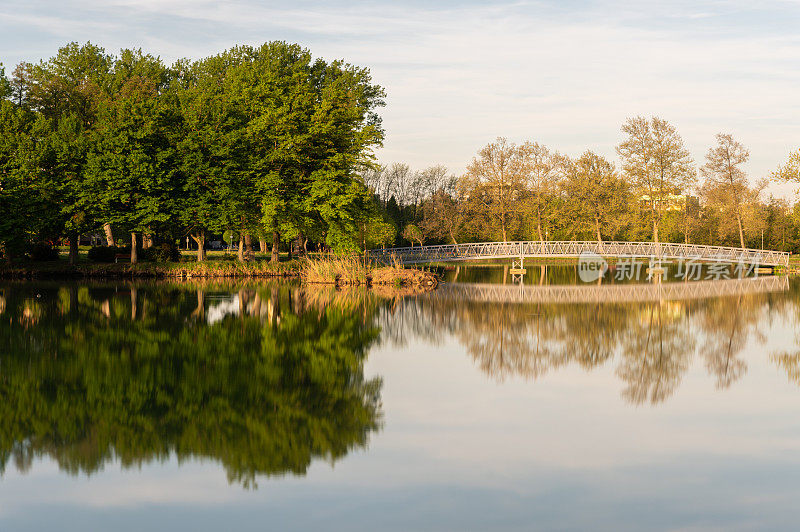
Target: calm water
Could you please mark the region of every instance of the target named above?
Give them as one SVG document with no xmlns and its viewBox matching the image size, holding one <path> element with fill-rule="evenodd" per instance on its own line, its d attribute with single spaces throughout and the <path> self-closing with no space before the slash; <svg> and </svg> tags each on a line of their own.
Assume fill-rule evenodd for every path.
<svg viewBox="0 0 800 532">
<path fill-rule="evenodd" d="M 503 268 L 465 268 L 444 272 L 452 282 L 430 294 L 393 297 L 359 291 L 303 290 L 296 286 L 258 283 L 3 283 L 0 293 L 0 530 L 621 530 L 796 530 L 800 481 L 800 282 L 783 277 L 654 285 L 647 282 L 592 285 L 575 282 L 574 268 L 530 269 L 523 287 L 505 284 Z"/>
</svg>

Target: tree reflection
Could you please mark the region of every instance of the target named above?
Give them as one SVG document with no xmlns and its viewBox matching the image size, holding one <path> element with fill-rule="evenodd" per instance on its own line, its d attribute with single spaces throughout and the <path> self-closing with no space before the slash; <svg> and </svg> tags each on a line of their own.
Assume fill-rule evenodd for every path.
<svg viewBox="0 0 800 532">
<path fill-rule="evenodd" d="M 743 295 L 681 301 L 658 300 L 649 302 L 608 303 L 497 303 L 446 296 L 440 292 L 407 299 L 395 312 L 382 316 L 381 324 L 388 337 L 403 343 L 413 336 L 437 343 L 447 336 L 457 339 L 481 370 L 499 381 L 516 376 L 536 380 L 551 371 L 573 364 L 589 371 L 613 363 L 615 374 L 623 381 L 622 398 L 633 404 L 660 404 L 674 394 L 696 356 L 702 359 L 717 388 L 726 388 L 746 374 L 747 366 L 741 355 L 750 339 L 764 341 L 761 329 L 772 316 L 783 312 L 788 299 L 786 294 L 755 293 Z M 794 284 L 793 295 L 799 290 Z"/>
<path fill-rule="evenodd" d="M 230 481 L 253 487 L 257 475 L 304 474 L 314 458 L 334 461 L 367 444 L 369 435 L 380 427 L 380 379 L 364 379 L 363 361 L 379 333 L 373 319 L 379 305 L 371 298 L 344 304 L 331 296 L 317 295 L 312 302 L 297 287 L 240 287 L 231 301 L 231 289 L 211 284 L 190 288 L 174 286 L 69 286 L 22 284 L 4 286 L 0 333 L 0 468 L 11 462 L 24 472 L 36 457 L 50 455 L 66 472 L 92 474 L 114 459 L 131 468 L 154 460 L 208 458 L 222 463 Z"/>
<path fill-rule="evenodd" d="M 800 347 L 800 332 L 794 338 L 795 346 L 789 349 L 776 352 L 771 355 L 771 359 L 782 371 L 786 372 L 789 381 L 800 386 Z M 785 317 L 786 321 L 797 330 L 800 325 L 800 279 L 794 278 L 792 281 L 792 289 L 788 298 L 784 301 L 790 308 L 788 309 L 780 308 L 780 316 Z"/>
<path fill-rule="evenodd" d="M 689 332 L 681 309 L 658 302 L 647 305 L 639 315 L 640 324 L 630 328 L 623 341 L 621 362 L 617 369 L 617 375 L 627 384 L 621 394 L 630 402 L 636 404 L 649 403 L 654 404 L 662 402 L 674 393 L 687 369 L 694 347 L 693 337 Z"/>
</svg>

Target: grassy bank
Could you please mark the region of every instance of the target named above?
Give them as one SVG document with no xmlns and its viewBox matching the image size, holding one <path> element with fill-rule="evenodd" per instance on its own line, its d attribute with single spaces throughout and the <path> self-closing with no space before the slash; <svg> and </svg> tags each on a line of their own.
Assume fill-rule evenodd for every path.
<svg viewBox="0 0 800 532">
<path fill-rule="evenodd" d="M 199 263 L 186 256 L 179 262 L 101 263 L 91 263 L 82 252 L 76 264 L 71 266 L 64 255 L 55 261 L 42 262 L 30 261 L 21 261 L 10 264 L 0 264 L 0 278 L 13 279 L 47 279 L 70 278 L 101 279 L 161 278 L 184 279 L 263 278 L 296 278 L 311 284 L 324 284 L 340 286 L 370 286 L 430 288 L 437 285 L 436 276 L 431 272 L 403 267 L 399 265 L 389 266 L 364 265 L 358 257 L 317 256 L 306 259 L 286 260 L 274 263 L 263 257 L 239 263 L 231 257 L 211 256 L 205 261 Z"/>
<path fill-rule="evenodd" d="M 72 265 L 65 261 L 53 262 L 23 262 L 0 266 L 0 278 L 19 278 L 40 279 L 66 277 L 75 278 L 145 278 L 194 277 L 203 278 L 226 277 L 297 277 L 299 272 L 299 265 L 297 261 L 274 263 L 266 261 L 253 261 L 241 263 L 233 261 L 220 261 L 192 262 L 99 264 L 83 263 Z"/>
</svg>

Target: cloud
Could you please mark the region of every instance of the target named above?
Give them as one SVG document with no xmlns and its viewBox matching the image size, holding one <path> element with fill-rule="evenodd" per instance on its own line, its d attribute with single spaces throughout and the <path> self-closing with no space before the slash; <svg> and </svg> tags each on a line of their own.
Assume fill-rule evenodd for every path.
<svg viewBox="0 0 800 532">
<path fill-rule="evenodd" d="M 657 114 L 674 122 L 699 162 L 718 131 L 731 131 L 752 149 L 751 173 L 759 178 L 778 165 L 791 149 L 800 145 L 800 107 L 795 96 L 800 74 L 800 42 L 793 28 L 800 14 L 797 3 L 775 3 L 768 9 L 756 9 L 748 2 L 674 2 L 669 4 L 620 1 L 611 3 L 573 2 L 443 3 L 401 2 L 272 3 L 171 0 L 114 0 L 105 3 L 83 0 L 62 7 L 41 1 L 0 10 L 0 25 L 13 20 L 16 37 L 39 51 L 44 41 L 52 52 L 66 40 L 93 40 L 112 50 L 125 46 L 141 46 L 170 61 L 183 56 L 200 57 L 239 43 L 255 44 L 274 39 L 297 41 L 326 59 L 341 58 L 371 68 L 375 81 L 388 89 L 387 107 L 383 111 L 388 136 L 380 157 L 385 161 L 403 160 L 417 167 L 441 162 L 460 172 L 481 145 L 501 134 L 516 140 L 531 138 L 572 154 L 591 148 L 613 158 L 622 121 L 628 116 Z M 24 48 L 12 37 L 0 37 L 4 50 Z"/>
</svg>

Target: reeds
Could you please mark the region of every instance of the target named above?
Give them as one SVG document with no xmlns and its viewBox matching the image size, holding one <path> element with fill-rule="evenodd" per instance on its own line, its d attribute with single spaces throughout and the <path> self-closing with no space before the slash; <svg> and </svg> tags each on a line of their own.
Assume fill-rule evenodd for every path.
<svg viewBox="0 0 800 532">
<path fill-rule="evenodd" d="M 311 284 L 332 284 L 338 286 L 371 286 L 418 287 L 432 288 L 437 285 L 437 278 L 432 272 L 409 268 L 405 268 L 396 260 L 389 266 L 375 267 L 371 264 L 364 262 L 360 256 L 352 255 L 330 255 L 325 257 L 306 260 L 301 269 L 301 276 L 304 282 Z"/>
<path fill-rule="evenodd" d="M 301 268 L 301 277 L 305 282 L 313 284 L 330 284 L 355 286 L 367 284 L 369 268 L 361 261 L 360 257 L 352 255 L 329 255 L 324 257 L 305 260 Z"/>
</svg>

